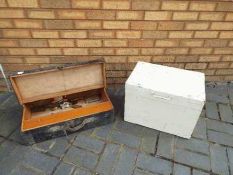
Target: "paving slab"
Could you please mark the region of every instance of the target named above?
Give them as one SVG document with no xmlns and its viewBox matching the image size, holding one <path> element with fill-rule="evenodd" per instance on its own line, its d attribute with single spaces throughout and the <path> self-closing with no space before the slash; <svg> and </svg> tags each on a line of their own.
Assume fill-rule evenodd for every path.
<svg viewBox="0 0 233 175">
<path fill-rule="evenodd" d="M 206 106 L 205 104 L 206 108 L 206 116 L 207 118 L 219 120 L 219 117 L 217 105 L 215 102 L 206 102 Z"/>
<path fill-rule="evenodd" d="M 100 139 L 105 140 L 106 140 L 110 133 L 111 133 L 113 125 L 111 124 L 107 124 L 109 125 L 105 125 L 100 127 L 95 128 L 94 132 L 93 133 L 94 136 Z"/>
<path fill-rule="evenodd" d="M 194 169 L 193 171 L 193 175 L 209 175 L 211 174 L 198 170 Z"/>
<path fill-rule="evenodd" d="M 62 162 L 61 162 L 57 168 L 56 169 L 53 175 L 71 175 L 74 171 L 75 167 L 73 165 Z"/>
<path fill-rule="evenodd" d="M 210 130 L 208 132 L 208 137 L 209 141 L 224 145 L 233 147 L 233 136 L 228 134 L 223 133 Z"/>
<path fill-rule="evenodd" d="M 219 104 L 220 117 L 222 121 L 229 122 L 229 123 L 233 123 L 233 115 L 232 110 L 230 105 Z"/>
<path fill-rule="evenodd" d="M 175 163 L 173 169 L 173 175 L 191 175 L 191 171 L 190 167 L 185 166 L 178 164 Z"/>
<path fill-rule="evenodd" d="M 83 168 L 77 167 L 73 175 L 92 175 L 91 171 Z"/>
<path fill-rule="evenodd" d="M 229 161 L 230 173 L 231 174 L 233 174 L 233 148 L 227 148 L 227 153 Z"/>
<path fill-rule="evenodd" d="M 228 123 L 224 123 L 219 121 L 207 119 L 207 128 L 211 130 L 213 130 L 219 132 L 225 133 L 228 134 L 233 135 L 233 125 L 232 125 Z"/>
<path fill-rule="evenodd" d="M 192 138 L 193 137 L 201 139 L 207 139 L 206 128 L 207 130 L 206 123 L 206 119 L 202 117 L 200 117 L 198 121 L 192 134 Z"/>
<path fill-rule="evenodd" d="M 160 175 L 156 173 L 153 173 L 143 170 L 136 168 L 133 174 L 134 175 Z"/>
</svg>

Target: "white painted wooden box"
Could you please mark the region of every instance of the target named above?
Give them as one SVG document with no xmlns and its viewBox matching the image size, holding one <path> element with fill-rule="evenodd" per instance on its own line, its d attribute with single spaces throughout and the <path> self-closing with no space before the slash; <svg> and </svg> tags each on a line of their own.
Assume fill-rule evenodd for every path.
<svg viewBox="0 0 233 175">
<path fill-rule="evenodd" d="M 125 87 L 125 110 L 124 119 L 126 121 L 144 126 L 158 130 L 186 138 L 190 138 L 201 112 L 205 102 L 205 77 L 203 73 L 191 71 L 143 62 L 138 62 L 135 68 L 126 82 Z"/>
</svg>

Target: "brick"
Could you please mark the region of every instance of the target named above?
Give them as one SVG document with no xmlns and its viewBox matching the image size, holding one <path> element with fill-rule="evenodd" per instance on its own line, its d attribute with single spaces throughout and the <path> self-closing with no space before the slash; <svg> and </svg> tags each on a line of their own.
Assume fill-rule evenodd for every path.
<svg viewBox="0 0 233 175">
<path fill-rule="evenodd" d="M 143 31 L 142 38 L 148 38 L 149 39 L 154 38 L 161 39 L 169 37 L 168 36 L 168 32 L 166 31 Z"/>
<path fill-rule="evenodd" d="M 85 48 L 64 48 L 63 51 L 64 51 L 64 55 L 88 55 L 88 50 Z"/>
<path fill-rule="evenodd" d="M 174 12 L 173 15 L 173 20 L 197 20 L 198 16 L 198 13 L 196 12 Z"/>
<path fill-rule="evenodd" d="M 102 45 L 102 44 L 101 40 L 95 39 L 84 39 L 86 40 L 82 39 L 78 39 L 76 42 L 78 47 L 101 47 Z"/>
<path fill-rule="evenodd" d="M 144 1 L 138 0 L 133 0 L 132 3 L 132 9 L 135 10 L 158 10 L 160 6 L 160 2 L 156 0 L 142 0 Z"/>
<path fill-rule="evenodd" d="M 92 30 L 94 31 L 89 31 L 89 37 L 92 38 L 114 38 L 114 32 L 112 31 L 106 31 L 102 30 L 104 31 Z"/>
<path fill-rule="evenodd" d="M 139 39 L 130 39 L 132 40 L 128 40 L 128 43 L 129 47 L 153 47 L 154 43 L 154 41 L 153 40 Z"/>
<path fill-rule="evenodd" d="M 74 47 L 74 40 L 70 39 L 54 39 L 47 41 L 49 42 L 49 46 L 52 47 Z"/>
<path fill-rule="evenodd" d="M 38 48 L 37 50 L 37 54 L 40 55 L 61 55 L 62 54 L 60 49 L 56 48 Z"/>
<path fill-rule="evenodd" d="M 19 39 L 20 46 L 25 47 L 47 47 L 48 45 L 46 40 L 44 39 L 21 39 L 20 41 Z"/>
<path fill-rule="evenodd" d="M 186 150 L 176 149 L 175 152 L 175 159 L 173 159 L 177 162 L 187 165 L 197 168 L 202 169 L 209 171 L 210 171 L 210 161 L 209 157 L 201 154 L 193 153 L 195 152 L 190 152 Z M 189 158 L 192 157 L 192 159 Z"/>
<path fill-rule="evenodd" d="M 179 62 L 198 62 L 198 56 L 194 55 L 188 55 L 184 56 L 176 56 L 176 60 L 174 61 Z"/>
<path fill-rule="evenodd" d="M 101 21 L 87 21 L 81 20 L 83 21 L 75 21 L 75 28 L 78 29 L 101 29 Z"/>
<path fill-rule="evenodd" d="M 23 10 L 17 9 L 1 9 L 0 14 L 0 18 L 22 18 L 24 17 L 24 13 Z"/>
<path fill-rule="evenodd" d="M 215 75 L 215 70 L 201 70 L 200 72 L 204 73 L 206 75 Z"/>
<path fill-rule="evenodd" d="M 175 57 L 173 56 L 169 56 L 171 55 L 167 56 L 153 56 L 152 61 L 153 62 L 157 63 L 158 62 L 174 62 L 175 61 Z"/>
<path fill-rule="evenodd" d="M 214 54 L 233 54 L 233 49 L 231 48 L 214 48 Z"/>
<path fill-rule="evenodd" d="M 175 144 L 174 136 L 170 135 L 171 134 L 166 134 L 161 132 L 159 136 L 158 145 L 156 156 L 157 155 L 170 159 L 173 159 L 174 151 L 173 153 L 174 149 L 174 142 Z"/>
<path fill-rule="evenodd" d="M 56 31 L 32 31 L 32 34 L 33 38 L 58 38 L 58 32 Z"/>
<path fill-rule="evenodd" d="M 126 77 L 126 71 L 107 71 L 106 74 L 107 77 Z"/>
<path fill-rule="evenodd" d="M 90 49 L 90 53 L 93 55 L 114 55 L 113 52 L 114 54 L 114 50 L 113 49 L 105 48 L 92 48 L 94 49 Z"/>
<path fill-rule="evenodd" d="M 220 116 L 221 120 L 226 122 L 233 123 L 233 115 L 232 111 L 231 106 L 222 104 L 219 104 L 219 108 Z M 233 72 L 230 68 L 230 73 L 232 74 Z M 218 74 L 217 71 L 216 74 Z"/>
<path fill-rule="evenodd" d="M 205 139 L 207 139 L 206 128 L 207 130 L 206 122 L 205 118 L 200 117 L 198 121 L 192 134 L 192 137 L 203 139 L 207 140 Z"/>
<path fill-rule="evenodd" d="M 28 11 L 28 17 L 31 18 L 46 19 L 54 19 L 55 17 L 55 15 L 53 11 L 51 10 L 30 10 L 32 11 Z"/>
<path fill-rule="evenodd" d="M 120 20 L 142 20 L 143 18 L 143 14 L 142 12 L 134 11 L 120 11 L 116 13 L 118 14 L 117 15 L 116 18 Z"/>
<path fill-rule="evenodd" d="M 191 2 L 190 4 L 190 8 L 188 9 L 195 11 L 214 11 L 216 6 L 216 3 L 214 2 Z"/>
<path fill-rule="evenodd" d="M 207 30 L 209 26 L 209 23 L 207 22 L 191 22 L 193 23 L 190 22 L 188 23 L 186 23 L 185 28 L 187 30 Z"/>
<path fill-rule="evenodd" d="M 219 37 L 220 38 L 233 38 L 233 32 L 231 31 L 221 31 Z"/>
<path fill-rule="evenodd" d="M 89 1 L 83 0 L 72 0 L 72 7 L 76 8 L 85 9 L 96 9 L 100 7 L 100 0 L 87 0 Z"/>
<path fill-rule="evenodd" d="M 2 39 L 0 41 L 0 47 L 17 47 L 18 45 L 17 41 L 16 40 Z"/>
<path fill-rule="evenodd" d="M 182 149 L 191 150 L 193 152 L 201 153 L 207 155 L 209 155 L 209 143 L 206 141 L 201 140 L 192 138 L 188 140 L 186 139 L 181 138 L 177 138 L 176 143 L 176 147 Z"/>
<path fill-rule="evenodd" d="M 3 55 L 8 55 L 8 50 L 4 48 L 0 48 L 0 54 Z"/>
<path fill-rule="evenodd" d="M 230 2 L 220 2 L 222 3 L 218 3 L 216 10 L 219 11 L 233 11 L 233 4 Z"/>
<path fill-rule="evenodd" d="M 217 143 L 222 145 L 231 146 L 232 148 L 233 144 L 233 140 L 232 137 L 233 139 L 232 135 L 231 135 L 224 133 L 214 131 L 210 130 L 208 130 L 208 139 L 209 141 Z"/>
<path fill-rule="evenodd" d="M 182 39 L 184 40 L 180 40 L 180 46 L 183 47 L 202 47 L 204 43 L 204 40 L 192 39 Z"/>
<path fill-rule="evenodd" d="M 58 13 L 58 17 L 61 19 L 85 19 L 85 13 L 79 10 L 60 10 L 56 13 Z"/>
<path fill-rule="evenodd" d="M 136 162 L 137 156 L 138 153 L 135 150 L 127 148 L 128 147 L 124 147 L 119 156 L 119 159 L 114 168 L 114 174 L 124 175 L 125 174 L 132 174 L 135 167 L 134 167 Z"/>
<path fill-rule="evenodd" d="M 160 158 L 147 155 L 143 154 L 144 153 L 139 153 L 137 160 L 137 161 L 136 165 L 141 169 L 155 173 L 166 174 L 171 174 L 172 170 L 172 163 L 166 160 L 160 159 Z"/>
<path fill-rule="evenodd" d="M 212 48 L 191 48 L 190 53 L 191 54 L 210 54 L 212 52 Z"/>
<path fill-rule="evenodd" d="M 233 174 L 233 149 L 231 148 L 227 148 L 227 153 L 229 160 L 230 169 L 230 173 Z"/>
<path fill-rule="evenodd" d="M 11 20 L 5 19 L 0 19 L 0 28 L 13 28 L 13 24 Z"/>
<path fill-rule="evenodd" d="M 61 33 L 61 37 L 64 38 L 86 38 L 87 36 L 87 35 L 86 31 L 62 31 Z"/>
<path fill-rule="evenodd" d="M 196 31 L 194 37 L 197 38 L 217 38 L 218 34 L 218 32 L 216 31 Z"/>
<path fill-rule="evenodd" d="M 212 21 L 220 21 L 224 19 L 225 14 L 222 12 L 200 12 L 199 19 L 200 20 L 204 20 L 209 21 L 207 20 Z"/>
<path fill-rule="evenodd" d="M 34 49 L 28 48 L 9 48 L 8 50 L 10 55 L 34 55 L 35 54 Z"/>
<path fill-rule="evenodd" d="M 116 32 L 117 38 L 140 38 L 141 33 L 139 32 L 141 31 L 118 31 Z"/>
<path fill-rule="evenodd" d="M 24 1 L 18 0 L 7 0 L 9 7 L 22 7 L 31 8 L 38 7 L 38 3 L 37 0 L 22 0 Z"/>
<path fill-rule="evenodd" d="M 82 149 L 76 148 L 72 146 L 65 155 L 64 157 L 64 161 L 67 162 L 73 163 L 73 164 L 85 167 L 85 168 L 94 169 L 96 165 L 98 160 L 98 156 L 95 154 L 88 151 Z"/>
<path fill-rule="evenodd" d="M 46 20 L 44 21 L 45 23 L 45 28 L 48 29 L 73 29 L 74 27 L 72 20 Z"/>
<path fill-rule="evenodd" d="M 219 39 L 214 39 L 210 40 L 205 40 L 205 42 L 204 46 L 207 47 L 226 47 L 228 43 L 228 41 L 227 40 Z"/>
<path fill-rule="evenodd" d="M 221 61 L 232 61 L 233 59 L 233 57 L 230 55 L 225 55 L 224 57 L 223 55 Z"/>
<path fill-rule="evenodd" d="M 103 0 L 102 4 L 103 3 L 102 7 L 103 5 L 103 9 L 129 9 L 130 7 L 130 1 L 126 0 L 113 1 L 107 0 L 108 1 L 104 0 Z"/>
<path fill-rule="evenodd" d="M 183 30 L 184 26 L 184 22 L 180 22 L 168 21 L 170 22 L 162 21 L 164 22 L 159 22 L 158 26 L 158 30 Z"/>
<path fill-rule="evenodd" d="M 160 39 L 157 39 L 155 42 L 155 46 L 158 47 L 178 47 L 179 43 L 178 40 L 162 39 L 164 40 Z"/>
<path fill-rule="evenodd" d="M 55 1 L 53 0 L 40 0 L 40 6 L 43 8 L 69 8 L 71 6 L 70 1 L 64 0 Z"/>
<path fill-rule="evenodd" d="M 50 59 L 47 57 L 27 57 L 25 58 L 24 58 L 26 63 L 34 64 L 38 64 L 41 63 L 39 64 L 44 63 L 50 63 Z"/>
<path fill-rule="evenodd" d="M 7 5 L 5 0 L 0 0 L 0 7 L 6 7 Z"/>
<path fill-rule="evenodd" d="M 172 15 L 172 13 L 170 12 L 162 11 L 159 11 L 155 12 L 145 12 L 145 20 L 170 20 Z"/>
<path fill-rule="evenodd" d="M 125 63 L 127 61 L 127 57 L 125 56 L 105 56 L 104 58 L 106 63 Z"/>
<path fill-rule="evenodd" d="M 19 19 L 18 20 L 14 20 L 14 21 L 16 28 L 38 28 L 38 29 L 42 28 L 42 21 L 37 20 L 33 20 L 21 19 L 23 20 Z"/>
<path fill-rule="evenodd" d="M 139 53 L 139 49 L 135 48 L 118 48 L 120 49 L 116 49 L 116 55 L 138 55 Z"/>
<path fill-rule="evenodd" d="M 209 56 L 200 56 L 199 62 L 216 62 L 220 61 L 220 56 L 216 55 L 210 56 L 212 55 L 207 55 Z"/>
<path fill-rule="evenodd" d="M 225 19 L 227 21 L 233 21 L 233 13 L 227 13 Z"/>
<path fill-rule="evenodd" d="M 144 55 L 162 55 L 164 52 L 164 48 L 142 48 L 141 50 L 141 54 Z"/>
<path fill-rule="evenodd" d="M 178 164 L 175 163 L 174 166 L 174 171 L 173 169 L 174 175 L 179 175 L 183 174 L 187 175 L 191 175 L 191 169 L 188 167 Z"/>
<path fill-rule="evenodd" d="M 115 39 L 112 39 L 108 40 L 104 40 L 104 47 L 127 47 L 127 40 Z"/>
<path fill-rule="evenodd" d="M 149 62 L 151 61 L 151 56 L 129 56 L 128 58 L 128 62 L 136 62 L 140 61 Z"/>
<path fill-rule="evenodd" d="M 212 22 L 211 26 L 211 30 L 233 30 L 233 23 L 231 22 Z"/>
<path fill-rule="evenodd" d="M 187 48 L 167 48 L 165 52 L 165 54 L 172 55 L 172 54 L 176 55 L 183 54 L 187 54 L 189 49 Z"/>
<path fill-rule="evenodd" d="M 186 1 L 166 1 L 162 2 L 162 4 L 161 9 L 164 10 L 187 10 L 188 6 L 189 3 Z"/>
<path fill-rule="evenodd" d="M 106 29 L 128 29 L 129 27 L 129 22 L 123 21 L 104 21 L 103 24 L 103 28 Z"/>
<path fill-rule="evenodd" d="M 156 30 L 157 28 L 157 22 L 147 21 L 132 21 L 131 24 L 131 29 L 140 30 Z"/>
<path fill-rule="evenodd" d="M 93 152 L 97 154 L 101 152 L 104 147 L 104 142 L 96 139 L 94 138 L 89 137 L 82 135 L 78 135 L 73 143 L 75 145 L 79 147 Z"/>
<path fill-rule="evenodd" d="M 6 38 L 30 38 L 30 34 L 28 30 L 14 29 L 10 29 L 12 30 L 4 30 L 3 32 L 3 36 Z M 20 32 L 20 36 L 19 34 Z"/>
<path fill-rule="evenodd" d="M 118 155 L 120 151 L 120 147 L 119 145 L 111 144 L 107 144 L 103 153 L 100 159 L 96 169 L 96 172 L 102 174 L 111 174 L 113 168 L 117 159 L 117 155 Z"/>
<path fill-rule="evenodd" d="M 187 63 L 185 67 L 187 69 L 205 69 L 207 66 L 207 64 L 205 63 Z"/>
<path fill-rule="evenodd" d="M 169 38 L 192 38 L 193 32 L 191 31 L 170 31 L 169 34 Z"/>
<path fill-rule="evenodd" d="M 110 19 L 114 20 L 116 15 L 116 12 L 112 11 L 95 10 L 94 10 L 88 10 L 90 11 L 86 11 L 86 15 L 88 19 Z"/>
</svg>

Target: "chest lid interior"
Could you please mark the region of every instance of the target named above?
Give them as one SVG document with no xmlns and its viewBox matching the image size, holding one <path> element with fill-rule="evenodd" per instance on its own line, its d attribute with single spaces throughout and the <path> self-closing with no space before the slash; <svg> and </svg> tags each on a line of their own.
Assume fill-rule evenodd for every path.
<svg viewBox="0 0 233 175">
<path fill-rule="evenodd" d="M 30 73 L 27 73 L 10 77 L 11 79 L 12 85 L 15 91 L 20 103 L 23 104 L 30 102 L 61 96 L 90 90 L 95 89 L 106 87 L 106 83 L 104 63 L 102 62 L 95 62 L 86 64 L 78 65 L 74 65 L 66 67 L 53 69 Z"/>
</svg>

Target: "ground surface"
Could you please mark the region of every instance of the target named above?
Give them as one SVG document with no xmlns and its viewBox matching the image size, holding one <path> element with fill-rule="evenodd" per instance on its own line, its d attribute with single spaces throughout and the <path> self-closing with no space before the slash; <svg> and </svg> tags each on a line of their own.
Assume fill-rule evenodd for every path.
<svg viewBox="0 0 233 175">
<path fill-rule="evenodd" d="M 207 96 L 207 101 L 206 105 L 194 131 L 192 138 L 188 140 L 180 138 L 154 130 L 124 122 L 123 119 L 124 89 L 119 89 L 115 91 L 110 90 L 111 97 L 116 110 L 116 121 L 112 124 L 78 133 L 69 136 L 47 141 L 31 146 L 24 146 L 20 144 L 19 134 L 19 130 L 21 114 L 21 108 L 18 104 L 14 95 L 8 94 L 0 94 L 0 175 L 38 175 L 42 174 L 67 175 L 89 175 L 94 174 L 113 175 L 167 175 L 171 174 L 178 175 L 205 175 L 210 174 L 233 175 L 233 118 L 232 114 L 233 102 L 233 84 L 226 84 L 224 85 L 210 86 L 206 88 Z"/>
</svg>

